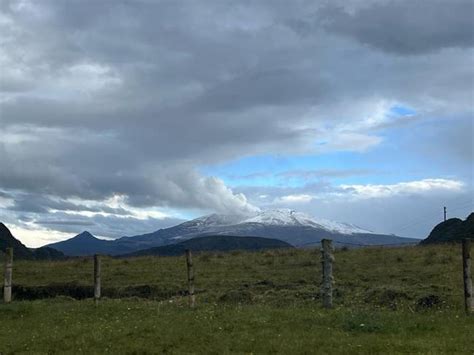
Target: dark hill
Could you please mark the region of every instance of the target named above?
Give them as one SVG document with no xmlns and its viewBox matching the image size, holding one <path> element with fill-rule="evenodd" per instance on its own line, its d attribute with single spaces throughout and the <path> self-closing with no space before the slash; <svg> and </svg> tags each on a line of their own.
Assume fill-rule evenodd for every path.
<svg viewBox="0 0 474 355">
<path fill-rule="evenodd" d="M 174 256 L 184 254 L 185 250 L 190 248 L 193 252 L 208 251 L 217 251 L 250 250 L 252 251 L 268 249 L 289 248 L 293 248 L 293 246 L 280 240 L 267 238 L 255 237 L 217 236 L 205 236 L 191 239 L 175 244 L 151 248 L 123 255 L 123 257 L 142 256 L 150 255 L 169 256 Z"/>
<path fill-rule="evenodd" d="M 29 249 L 12 235 L 10 231 L 4 224 L 0 222 L 0 251 L 3 252 L 9 247 L 13 248 L 14 259 L 26 259 L 49 260 L 57 260 L 64 259 L 65 255 L 61 252 L 47 247 L 43 247 L 36 249 Z"/>
<path fill-rule="evenodd" d="M 117 243 L 114 241 L 109 241 L 96 238 L 90 232 L 85 231 L 80 234 L 70 239 L 63 241 L 47 245 L 46 247 L 56 249 L 69 256 L 83 256 L 95 254 L 101 254 L 114 255 L 128 253 L 135 250 L 131 248 L 129 248 L 125 245 Z"/>
<path fill-rule="evenodd" d="M 458 218 L 452 218 L 440 223 L 434 227 L 429 236 L 419 244 L 428 244 L 449 242 L 453 242 L 458 241 L 465 238 L 469 238 L 474 239 L 474 213 L 471 213 L 464 222 Z"/>
<path fill-rule="evenodd" d="M 13 237 L 9 229 L 2 223 L 0 223 L 0 250 L 3 252 L 10 247 L 14 249 L 14 258 L 23 259 L 34 259 L 33 253 L 24 245 L 20 241 Z"/>
<path fill-rule="evenodd" d="M 48 247 L 42 247 L 35 249 L 31 249 L 35 259 L 40 260 L 62 260 L 67 258 L 64 253 L 55 249 Z"/>
</svg>

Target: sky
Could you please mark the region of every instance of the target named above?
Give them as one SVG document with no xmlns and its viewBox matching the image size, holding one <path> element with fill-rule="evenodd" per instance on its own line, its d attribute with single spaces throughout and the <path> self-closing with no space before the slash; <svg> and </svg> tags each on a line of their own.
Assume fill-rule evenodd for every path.
<svg viewBox="0 0 474 355">
<path fill-rule="evenodd" d="M 447 206 L 448 216 L 464 218 L 474 209 L 473 192 L 474 1 L 468 0 L 354 0 L 334 1 L 277 0 L 257 1 L 37 0 L 0 0 L 0 218 L 25 245 L 35 247 L 72 237 L 85 229 L 104 239 L 146 233 L 210 213 L 251 214 L 264 209 L 289 208 L 315 216 L 354 224 L 377 232 L 424 238 L 443 217 L 443 206 Z"/>
</svg>

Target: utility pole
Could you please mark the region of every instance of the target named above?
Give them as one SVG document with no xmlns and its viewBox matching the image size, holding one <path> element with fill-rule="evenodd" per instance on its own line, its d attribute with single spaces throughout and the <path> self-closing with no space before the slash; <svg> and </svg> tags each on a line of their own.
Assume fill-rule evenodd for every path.
<svg viewBox="0 0 474 355">
<path fill-rule="evenodd" d="M 444 208 L 444 221 L 448 220 L 447 219 L 447 210 L 445 206 Z"/>
</svg>

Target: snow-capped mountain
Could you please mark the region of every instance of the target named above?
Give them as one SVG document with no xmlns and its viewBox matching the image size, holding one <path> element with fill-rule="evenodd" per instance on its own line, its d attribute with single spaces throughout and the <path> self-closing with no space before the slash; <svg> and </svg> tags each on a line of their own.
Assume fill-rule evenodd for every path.
<svg viewBox="0 0 474 355">
<path fill-rule="evenodd" d="M 333 232 L 345 234 L 364 233 L 374 233 L 354 225 L 345 223 L 337 222 L 325 219 L 317 219 L 303 213 L 288 209 L 278 209 L 276 210 L 271 210 L 263 211 L 254 216 L 239 222 L 239 224 L 248 223 L 258 223 L 266 225 L 295 226 L 304 226 L 323 229 Z"/>
<path fill-rule="evenodd" d="M 378 234 L 350 224 L 323 219 L 318 219 L 303 213 L 288 209 L 278 209 L 258 212 L 251 216 L 213 214 L 188 221 L 176 226 L 140 236 L 119 239 L 124 242 L 139 242 L 142 248 L 170 244 L 197 237 L 209 235 L 249 236 L 273 238 L 282 240 L 296 247 L 303 247 L 319 244 L 322 239 L 329 238 L 339 245 L 373 245 L 413 243 L 414 240 L 391 235 Z"/>
<path fill-rule="evenodd" d="M 239 215 L 214 214 L 213 214 L 211 214 L 194 219 L 183 223 L 182 226 L 201 228 L 206 228 L 220 226 L 226 226 L 236 224 L 242 221 L 243 217 Z"/>
<path fill-rule="evenodd" d="M 346 234 L 361 233 L 374 233 L 351 224 L 343 223 L 325 219 L 317 219 L 306 214 L 289 209 L 275 209 L 262 211 L 250 216 L 214 214 L 203 216 L 181 224 L 189 228 L 202 229 L 217 227 L 223 227 L 235 225 L 241 225 L 249 223 L 258 224 L 269 226 L 303 226 L 324 229 L 333 232 Z"/>
<path fill-rule="evenodd" d="M 327 238 L 332 239 L 337 246 L 352 245 L 382 245 L 409 244 L 417 242 L 417 240 L 390 235 L 377 234 L 354 225 L 322 219 L 318 219 L 297 211 L 286 209 L 262 211 L 249 216 L 212 214 L 194 219 L 169 228 L 163 229 L 147 234 L 131 237 L 123 237 L 114 241 L 107 242 L 110 249 L 110 254 L 118 255 L 120 250 L 126 250 L 130 252 L 181 242 L 193 238 L 205 236 L 235 236 L 262 237 L 278 239 L 297 247 L 302 247 L 318 245 L 322 239 Z M 91 249 L 90 254 L 99 252 Z M 101 254 L 108 252 L 100 249 Z M 70 240 L 61 243 L 69 244 Z M 68 255 L 76 255 L 72 253 Z"/>
</svg>

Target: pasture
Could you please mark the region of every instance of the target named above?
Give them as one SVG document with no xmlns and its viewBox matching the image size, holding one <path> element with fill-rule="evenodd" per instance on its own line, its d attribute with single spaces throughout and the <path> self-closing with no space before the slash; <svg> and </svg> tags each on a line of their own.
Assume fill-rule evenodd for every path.
<svg viewBox="0 0 474 355">
<path fill-rule="evenodd" d="M 0 353 L 19 353 L 26 352 L 49 353 L 79 352 L 92 353 L 316 353 L 474 353 L 474 317 L 465 316 L 463 304 L 461 247 L 454 245 L 439 246 L 337 250 L 335 254 L 334 273 L 335 280 L 334 309 L 326 310 L 321 307 L 319 289 L 321 278 L 320 250 L 284 250 L 257 252 L 207 253 L 194 256 L 196 296 L 196 309 L 189 309 L 186 294 L 186 270 L 184 257 L 146 257 L 130 259 L 102 258 L 102 275 L 103 298 L 97 307 L 90 298 L 92 294 L 93 268 L 92 258 L 78 258 L 60 262 L 16 261 L 14 265 L 14 300 L 10 305 L 0 304 Z"/>
</svg>

